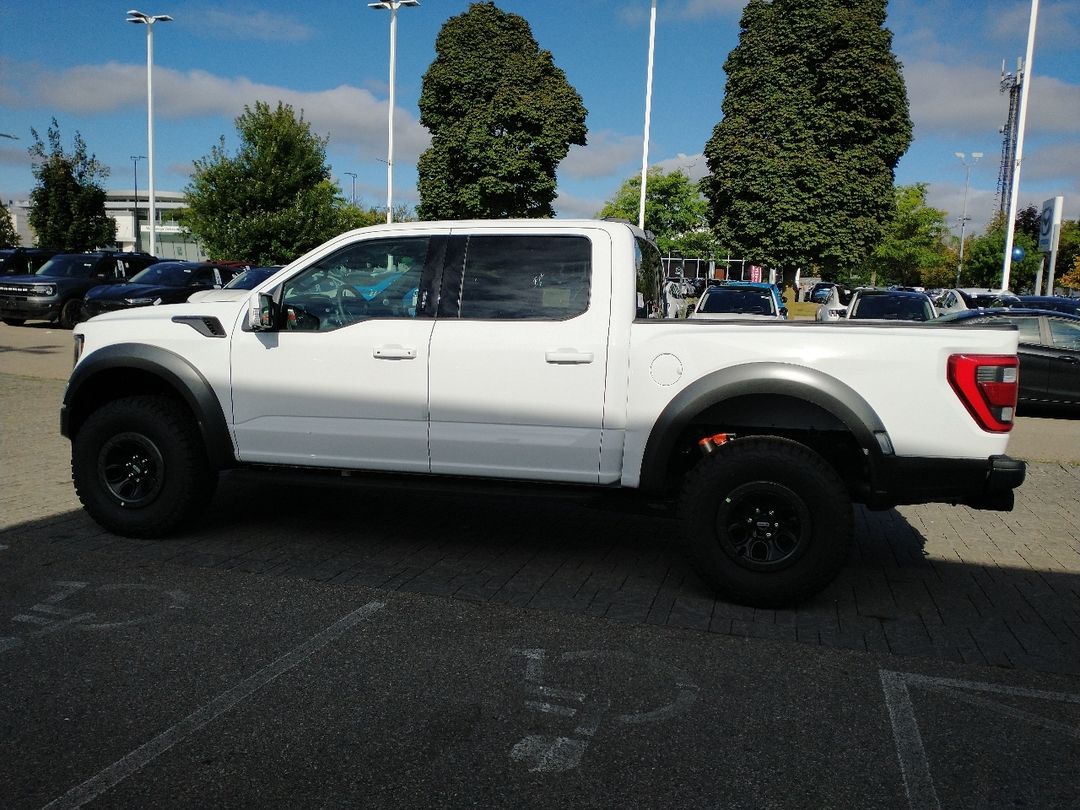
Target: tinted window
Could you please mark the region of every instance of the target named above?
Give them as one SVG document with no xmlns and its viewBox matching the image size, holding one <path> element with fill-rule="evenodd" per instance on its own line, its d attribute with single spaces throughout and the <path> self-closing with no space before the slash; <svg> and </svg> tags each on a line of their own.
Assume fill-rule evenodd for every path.
<svg viewBox="0 0 1080 810">
<path fill-rule="evenodd" d="M 89 278 L 93 273 L 97 259 L 93 257 L 77 256 L 58 256 L 49 260 L 37 271 L 37 275 L 57 277 L 82 278 Z"/>
<path fill-rule="evenodd" d="M 929 302 L 918 298 L 903 296 L 874 295 L 872 296 L 861 296 L 856 300 L 852 317 L 874 319 L 925 321 L 933 317 L 930 307 Z"/>
<path fill-rule="evenodd" d="M 202 267 L 186 263 L 170 262 L 160 262 L 149 266 L 131 277 L 132 283 L 149 284 L 177 287 L 187 287 L 197 282 L 204 283 L 212 280 L 212 268 Z"/>
<path fill-rule="evenodd" d="M 993 323 L 1011 323 L 1017 326 L 1019 333 L 1019 343 L 1040 344 L 1041 340 L 1039 321 L 1038 317 L 1009 317 L 1007 318 L 987 319 L 982 322 Z"/>
<path fill-rule="evenodd" d="M 1076 350 L 1080 350 L 1080 323 L 1052 318 L 1048 318 L 1052 344 L 1058 348 Z"/>
<path fill-rule="evenodd" d="M 698 312 L 709 313 L 756 314 L 769 315 L 775 315 L 773 296 L 768 291 L 756 289 L 746 289 L 713 287 L 707 291 L 698 308 Z"/>
<path fill-rule="evenodd" d="M 585 236 L 474 236 L 469 238 L 463 274 L 459 310 L 459 317 L 473 319 L 518 320 L 558 320 L 570 318 L 585 312 L 588 308 L 591 279 L 591 243 Z"/>
<path fill-rule="evenodd" d="M 368 240 L 351 245 L 319 261 L 284 283 L 282 297 L 286 329 L 330 331 L 361 320 L 376 318 L 415 317 L 418 292 L 429 241 L 427 237 L 402 237 L 393 239 Z"/>
<path fill-rule="evenodd" d="M 639 237 L 635 237 L 635 268 L 637 279 L 637 318 L 661 318 L 664 311 L 662 307 L 664 276 L 662 259 L 659 251 L 655 245 L 648 241 Z"/>
</svg>

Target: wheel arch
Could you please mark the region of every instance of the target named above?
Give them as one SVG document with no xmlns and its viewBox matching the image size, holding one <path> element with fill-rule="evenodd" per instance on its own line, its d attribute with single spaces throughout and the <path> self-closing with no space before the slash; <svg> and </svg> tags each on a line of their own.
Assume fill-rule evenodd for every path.
<svg viewBox="0 0 1080 810">
<path fill-rule="evenodd" d="M 892 452 L 887 432 L 879 416 L 860 394 L 845 383 L 819 370 L 785 363 L 749 363 L 713 372 L 693 382 L 672 399 L 654 422 L 643 453 L 640 484 L 643 490 L 662 491 L 679 471 L 678 456 L 686 451 L 686 434 L 696 426 L 726 428 L 729 432 L 742 430 L 755 435 L 774 434 L 799 439 L 821 451 L 825 435 L 841 439 L 848 447 L 836 450 L 846 454 L 848 463 L 875 466 L 878 459 Z M 861 486 L 869 487 L 873 470 L 866 470 Z"/>
<path fill-rule="evenodd" d="M 168 350 L 143 344 L 125 343 L 105 347 L 90 354 L 75 368 L 65 390 L 61 411 L 61 433 L 70 439 L 74 439 L 85 420 L 100 405 L 119 398 L 142 394 L 159 394 L 177 398 L 185 404 L 195 419 L 212 467 L 219 469 L 235 465 L 235 453 L 222 406 L 211 386 L 201 372 L 182 356 Z"/>
</svg>

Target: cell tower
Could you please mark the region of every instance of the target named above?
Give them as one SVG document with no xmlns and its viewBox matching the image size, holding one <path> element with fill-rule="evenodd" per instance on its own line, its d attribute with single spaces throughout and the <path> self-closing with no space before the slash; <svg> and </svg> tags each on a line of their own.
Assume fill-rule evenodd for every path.
<svg viewBox="0 0 1080 810">
<path fill-rule="evenodd" d="M 1011 197 L 1015 166 L 1021 92 L 1024 79 L 1024 69 L 1023 60 L 1018 57 L 1016 73 L 1006 73 L 1004 60 L 1001 73 L 1000 92 L 1009 94 L 1009 105 L 1007 121 L 1002 130 L 1003 140 L 997 192 L 999 213 L 1005 214 Z"/>
</svg>

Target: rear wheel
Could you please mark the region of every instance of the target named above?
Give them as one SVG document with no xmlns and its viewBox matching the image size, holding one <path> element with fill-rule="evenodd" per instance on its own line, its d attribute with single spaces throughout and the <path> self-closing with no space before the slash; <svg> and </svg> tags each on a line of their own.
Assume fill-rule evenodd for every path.
<svg viewBox="0 0 1080 810">
<path fill-rule="evenodd" d="M 72 299 L 63 304 L 59 318 L 59 322 L 62 328 L 67 329 L 73 329 L 82 319 L 82 301 L 79 299 Z"/>
<path fill-rule="evenodd" d="M 724 443 L 687 475 L 678 509 L 691 560 L 700 577 L 723 596 L 747 605 L 773 607 L 798 603 L 822 589 L 833 579 L 848 557 L 852 534 L 852 507 L 842 480 L 821 456 L 797 442 L 774 437 L 752 437 Z"/>
<path fill-rule="evenodd" d="M 72 474 L 76 491 L 88 513 L 102 526 L 119 535 L 149 538 L 164 536 L 181 527 L 207 505 L 216 485 L 216 473 L 209 465 L 197 426 L 190 414 L 180 403 L 163 396 L 137 396 L 113 401 L 102 406 L 89 417 L 74 438 L 72 448 Z"/>
</svg>

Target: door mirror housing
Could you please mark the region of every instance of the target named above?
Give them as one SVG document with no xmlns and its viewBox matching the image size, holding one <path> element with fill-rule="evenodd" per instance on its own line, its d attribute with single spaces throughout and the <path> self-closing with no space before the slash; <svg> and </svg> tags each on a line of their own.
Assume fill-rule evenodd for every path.
<svg viewBox="0 0 1080 810">
<path fill-rule="evenodd" d="M 252 331 L 273 331 L 276 324 L 276 314 L 277 306 L 271 294 L 267 293 L 260 293 L 249 299 L 249 306 L 247 320 L 247 326 Z"/>
</svg>

